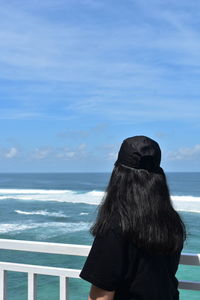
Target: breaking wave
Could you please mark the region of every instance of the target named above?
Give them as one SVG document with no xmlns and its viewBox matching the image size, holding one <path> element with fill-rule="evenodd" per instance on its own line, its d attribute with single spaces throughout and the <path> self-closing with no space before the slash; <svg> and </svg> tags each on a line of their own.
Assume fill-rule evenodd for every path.
<svg viewBox="0 0 200 300">
<path fill-rule="evenodd" d="M 29 211 L 16 210 L 14 211 L 18 214 L 29 215 L 40 215 L 44 216 L 57 217 L 66 217 L 68 216 L 61 212 L 49 212 L 45 210 Z"/>
<path fill-rule="evenodd" d="M 105 192 L 99 191 L 94 190 L 89 192 L 84 193 L 80 193 L 75 191 L 69 190 L 59 190 L 25 189 L 0 189 L 0 200 L 13 199 L 23 201 L 52 201 L 61 202 L 78 203 L 82 203 L 94 205 L 98 205 L 103 197 Z M 184 211 L 200 213 L 200 197 L 196 197 L 188 195 L 177 196 L 176 194 L 171 196 L 174 208 L 179 211 Z M 45 211 L 37 211 L 33 212 L 19 211 L 18 209 L 17 213 L 26 214 L 37 214 L 53 216 L 63 217 L 62 212 L 57 213 Z"/>
<path fill-rule="evenodd" d="M 100 201 L 104 194 L 104 192 L 98 191 L 92 191 L 85 193 L 79 193 L 74 191 L 68 190 L 40 190 L 34 189 L 36 190 L 30 189 L 0 189 L 0 200 L 13 199 L 17 200 L 32 201 L 53 201 L 62 202 L 79 203 L 83 203 L 95 205 L 98 205 Z"/>
<path fill-rule="evenodd" d="M 33 231 L 34 230 L 38 230 L 42 232 L 40 233 L 44 233 L 44 228 L 47 235 L 52 232 L 52 233 L 56 234 L 56 229 L 63 233 L 67 233 L 79 231 L 88 230 L 90 224 L 85 222 L 71 223 L 59 222 L 46 222 L 42 223 L 30 223 L 26 224 L 20 223 L 2 223 L 0 227 L 0 234 L 11 233 L 15 234 L 29 230 Z"/>
</svg>

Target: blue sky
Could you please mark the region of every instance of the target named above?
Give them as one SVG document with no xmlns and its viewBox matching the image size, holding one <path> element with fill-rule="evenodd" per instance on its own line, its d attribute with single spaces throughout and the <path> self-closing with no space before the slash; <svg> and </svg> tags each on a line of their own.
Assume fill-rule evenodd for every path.
<svg viewBox="0 0 200 300">
<path fill-rule="evenodd" d="M 160 0 L 58 0 L 32 1 L 0 0 L 0 121 L 1 125 L 0 146 L 0 172 L 42 172 L 111 171 L 120 145 L 124 138 L 136 135 L 146 135 L 154 139 L 160 144 L 162 151 L 162 166 L 167 171 L 200 171 L 200 24 L 200 1 L 176 0 L 178 1 Z"/>
</svg>

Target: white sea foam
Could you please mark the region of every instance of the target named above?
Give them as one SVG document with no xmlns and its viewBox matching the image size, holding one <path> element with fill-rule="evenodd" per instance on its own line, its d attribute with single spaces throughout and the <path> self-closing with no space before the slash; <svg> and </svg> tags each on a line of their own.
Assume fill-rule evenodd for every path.
<svg viewBox="0 0 200 300">
<path fill-rule="evenodd" d="M 172 202 L 175 209 L 179 211 L 191 212 L 200 213 L 200 197 L 186 196 L 172 196 Z"/>
<path fill-rule="evenodd" d="M 15 231 L 13 232 L 19 232 L 25 230 L 37 228 L 39 226 L 36 224 L 23 224 L 9 223 L 11 224 L 7 223 L 9 224 L 0 224 L 0 233 L 7 233 Z"/>
<path fill-rule="evenodd" d="M 94 190 L 86 193 L 78 193 L 74 191 L 68 190 L 52 190 L 30 189 L 0 189 L 0 200 L 13 199 L 27 201 L 53 201 L 60 202 L 79 203 L 83 203 L 87 204 L 98 205 L 103 197 L 104 193 L 103 191 L 98 191 Z M 200 197 L 197 197 L 185 195 L 182 196 L 172 195 L 172 202 L 175 208 L 180 211 L 185 211 L 196 212 L 200 213 Z"/>
<path fill-rule="evenodd" d="M 74 191 L 68 190 L 54 190 L 38 189 L 0 189 L 0 194 L 34 194 L 32 195 L 37 194 L 62 194 L 71 193 Z"/>
<path fill-rule="evenodd" d="M 0 189 L 0 200 L 4 200 L 9 199 L 11 198 L 16 200 L 33 201 L 51 201 L 64 202 L 79 203 L 83 203 L 95 205 L 98 205 L 104 194 L 104 192 L 98 191 L 92 191 L 85 193 L 78 193 L 74 191 L 66 190 L 45 190 L 15 189 Z"/>
<path fill-rule="evenodd" d="M 200 210 L 194 210 L 186 209 L 188 210 L 184 209 L 176 209 L 179 211 L 187 212 L 196 213 L 200 213 Z"/>
<path fill-rule="evenodd" d="M 90 225 L 90 223 L 82 222 L 75 223 L 59 222 L 46 222 L 42 223 L 30 223 L 26 224 L 18 223 L 6 223 L 0 224 L 0 234 L 11 233 L 19 233 L 23 231 L 31 230 L 32 231 L 34 230 L 39 231 L 40 235 L 43 233 L 48 235 L 57 234 L 58 232 L 63 233 L 67 233 L 79 231 L 88 230 Z"/>
<path fill-rule="evenodd" d="M 177 201 L 178 203 L 178 201 L 187 202 L 198 202 L 200 205 L 200 197 L 196 197 L 188 195 L 189 196 L 180 196 L 172 195 L 171 197 L 173 201 Z"/>
<path fill-rule="evenodd" d="M 99 191 L 94 191 L 96 190 L 92 191 L 91 191 L 87 193 L 89 196 L 102 197 L 103 197 L 104 193 L 105 192 Z"/>
<path fill-rule="evenodd" d="M 57 217 L 67 217 L 64 213 L 60 212 L 49 212 L 45 210 L 29 211 L 16 210 L 14 211 L 18 214 L 29 215 L 40 215 L 44 216 Z"/>
<path fill-rule="evenodd" d="M 78 215 L 88 215 L 90 213 L 82 212 Z"/>
</svg>

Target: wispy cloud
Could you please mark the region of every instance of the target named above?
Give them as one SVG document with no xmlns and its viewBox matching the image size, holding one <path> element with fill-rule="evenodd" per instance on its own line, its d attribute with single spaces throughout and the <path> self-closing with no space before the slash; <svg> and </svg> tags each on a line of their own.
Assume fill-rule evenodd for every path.
<svg viewBox="0 0 200 300">
<path fill-rule="evenodd" d="M 65 160 L 70 160 L 74 159 L 78 160 L 83 158 L 84 157 L 88 155 L 86 147 L 87 148 L 86 144 L 82 143 L 75 147 L 71 146 L 57 147 L 48 146 L 44 147 L 39 147 L 33 150 L 26 150 L 26 154 L 25 155 L 27 159 L 36 160 L 52 160 L 56 159 Z"/>
<path fill-rule="evenodd" d="M 88 153 L 87 149 L 86 148 L 86 144 L 82 144 L 84 143 L 80 144 L 76 147 L 63 147 L 56 150 L 56 154 L 55 154 L 57 158 L 65 160 L 72 160 L 70 159 L 78 160 L 87 157 Z"/>
<path fill-rule="evenodd" d="M 52 112 L 48 114 L 47 112 L 40 112 L 38 108 L 37 110 L 39 111 L 28 111 L 25 106 L 24 108 L 23 105 L 21 109 L 0 109 L 0 120 L 48 120 L 69 120 L 73 119 L 73 116 L 60 115 Z"/>
<path fill-rule="evenodd" d="M 6 119 L 7 120 L 11 119 L 10 120 L 16 119 L 14 120 L 21 119 L 36 119 L 45 117 L 41 114 L 41 113 L 25 111 L 18 110 L 12 109 L 0 109 L 0 119 L 2 120 Z"/>
<path fill-rule="evenodd" d="M 194 58 L 195 65 L 200 62 L 200 57 L 197 45 L 199 45 L 196 31 L 188 25 L 194 17 L 187 12 L 174 15 L 172 5 L 170 10 L 163 9 L 159 4 L 153 5 L 153 9 L 151 12 L 151 19 L 146 18 L 146 22 L 139 21 L 130 23 L 129 19 L 118 27 L 111 27 L 110 29 L 105 26 L 99 26 L 89 14 L 90 22 L 86 24 L 81 18 L 79 24 L 70 23 L 68 19 L 63 22 L 56 22 L 45 15 L 38 15 L 33 13 L 34 5 L 29 4 L 27 9 L 13 7 L 4 3 L 1 8 L 1 37 L 4 41 L 1 51 L 1 60 L 3 69 L 0 76 L 6 76 L 6 67 L 7 69 L 7 75 L 17 78 L 44 80 L 71 81 L 94 82 L 107 85 L 111 83 L 117 85 L 119 81 L 124 84 L 138 84 L 143 77 L 143 84 L 146 78 L 153 83 L 153 79 L 159 79 L 160 75 L 165 75 L 165 71 L 169 71 L 164 64 L 169 62 L 177 64 L 177 58 L 185 58 L 191 53 L 199 55 L 199 60 L 190 55 L 190 59 Z M 154 26 L 158 19 L 162 25 L 168 23 L 167 29 L 164 33 Z M 11 74 L 8 67 L 17 67 L 19 71 Z M 105 7 L 111 8 L 108 2 L 102 1 Z M 72 4 L 66 2 L 66 9 L 70 9 Z M 112 10 L 112 13 L 117 13 L 118 7 Z M 122 6 L 122 10 L 126 13 L 126 6 Z M 96 3 L 93 1 L 83 1 L 86 3 Z M 79 10 L 81 17 L 84 11 Z M 157 53 L 151 53 L 153 48 Z M 163 53 L 163 50 L 169 51 L 169 53 Z M 52 3 L 47 1 L 50 8 Z M 77 7 L 75 1 L 73 7 Z M 157 58 L 153 55 L 158 54 Z"/>
<path fill-rule="evenodd" d="M 39 87 L 33 87 L 30 93 L 33 100 L 38 99 L 37 88 L 40 95 L 40 106 L 44 108 L 42 114 L 49 114 L 50 103 L 61 103 L 61 108 L 56 114 L 62 120 L 64 107 L 69 115 L 71 110 L 75 114 L 99 113 L 103 115 L 112 115 L 112 119 L 130 120 L 135 117 L 141 120 L 141 117 L 170 119 L 175 118 L 187 118 L 196 117 L 200 110 L 200 106 L 194 97 L 200 92 L 197 83 L 200 71 L 200 43 L 198 37 L 198 27 L 194 20 L 194 14 L 199 8 L 198 4 L 190 6 L 190 11 L 186 1 L 181 1 L 181 6 L 171 2 L 156 1 L 152 0 L 147 9 L 146 1 L 129 1 L 126 6 L 118 3 L 114 6 L 112 1 L 94 1 L 90 0 L 70 1 L 58 1 L 56 4 L 49 0 L 44 3 L 35 2 L 31 3 L 23 2 L 17 7 L 13 1 L 7 3 L 3 2 L 1 6 L 0 19 L 0 37 L 2 41 L 0 60 L 1 71 L 0 78 L 10 80 L 24 81 L 31 85 L 33 81 L 43 82 L 44 95 Z M 24 110 L 20 113 L 12 114 L 5 114 L 4 118 L 41 118 L 41 111 L 32 114 Z M 94 7 L 100 9 L 101 17 L 105 20 L 105 24 L 98 23 L 91 11 Z M 70 89 L 81 90 L 81 95 L 69 95 Z M 180 106 L 185 108 L 181 114 L 173 106 Z M 61 17 L 55 21 L 53 10 Z M 75 22 L 76 13 L 80 17 L 79 22 Z M 126 20 L 120 17 L 121 11 L 126 16 Z M 127 108 L 122 110 L 118 103 Z M 71 10 L 74 14 L 74 17 L 69 16 Z M 26 94 L 23 101 L 27 102 Z M 63 84 L 70 85 L 63 88 Z M 192 109 L 194 104 L 197 109 Z M 134 13 L 138 11 L 138 17 Z M 184 101 L 183 105 L 179 104 Z"/>
<path fill-rule="evenodd" d="M 198 144 L 194 146 L 189 148 L 181 148 L 176 151 L 171 152 L 167 154 L 167 159 L 170 160 L 188 160 L 196 158 L 199 158 L 200 160 L 200 144 Z"/>
<path fill-rule="evenodd" d="M 45 148 L 37 148 L 33 151 L 32 155 L 31 155 L 33 159 L 40 160 L 44 159 L 49 158 L 50 155 L 52 154 L 53 150 L 51 147 L 47 147 Z"/>
<path fill-rule="evenodd" d="M 63 139 L 83 140 L 86 139 L 93 137 L 97 135 L 104 134 L 107 129 L 109 128 L 108 124 L 104 122 L 105 123 L 98 123 L 94 126 L 83 130 L 84 129 L 79 130 L 73 129 L 69 129 L 61 131 L 57 133 L 57 136 Z"/>
<path fill-rule="evenodd" d="M 200 113 L 200 104 L 187 100 L 181 99 L 183 100 L 171 99 L 163 99 L 159 101 L 159 99 L 153 99 L 150 97 L 145 100 L 141 100 L 133 97 L 134 98 L 128 100 L 121 98 L 116 97 L 116 99 L 109 99 L 109 95 L 106 101 L 98 101 L 94 98 L 87 101 L 81 101 L 75 104 L 71 104 L 70 110 L 77 111 L 81 114 L 89 114 L 94 115 L 98 113 L 98 116 L 103 116 L 105 120 L 113 120 L 122 121 L 130 123 L 141 122 L 169 120 L 186 120 L 199 119 Z"/>
<path fill-rule="evenodd" d="M 179 134 L 179 130 L 198 136 L 200 121 L 199 83 L 200 65 L 199 17 L 200 3 L 196 1 L 148 0 L 130 0 L 125 1 L 105 0 L 73 0 L 17 1 L 0 1 L 1 6 L 0 15 L 0 120 L 3 128 L 7 128 L 1 137 L 2 148 L 0 157 L 9 165 L 9 157 L 24 158 L 26 162 L 41 166 L 53 161 L 55 165 L 65 163 L 80 166 L 80 161 L 91 157 L 91 164 L 101 159 L 109 164 L 116 157 L 118 142 L 127 134 L 142 132 L 167 142 L 170 148 L 174 147 L 178 150 L 168 155 L 168 160 L 178 160 L 172 164 L 177 166 L 181 160 L 198 156 L 198 145 L 190 149 L 184 147 L 186 138 Z M 177 128 L 172 140 L 170 134 L 172 128 Z M 112 147 L 103 147 L 106 143 L 117 144 Z M 17 149 L 19 153 L 10 152 L 12 147 Z M 197 143 L 194 136 L 191 140 L 193 144 Z M 5 160 L 5 152 L 9 156 Z M 178 149 L 181 144 L 184 148 Z M 164 131 L 165 137 L 161 137 Z"/>
<path fill-rule="evenodd" d="M 1 148 L 0 151 L 0 158 L 12 159 L 18 157 L 20 153 L 21 160 L 22 159 L 25 161 L 50 161 L 77 161 L 82 160 L 86 161 L 91 159 L 90 158 L 96 159 L 115 160 L 117 153 L 115 150 L 117 145 L 106 144 L 108 145 L 103 144 L 97 147 L 90 147 L 85 143 L 81 143 L 76 146 L 72 145 L 60 147 L 58 146 L 43 146 L 35 148 L 28 148 L 24 147 L 20 150 L 16 147 L 10 147 L 9 149 L 5 149 Z"/>
<path fill-rule="evenodd" d="M 76 157 L 76 153 L 75 151 L 71 151 L 67 148 L 62 149 L 57 155 L 57 158 L 64 159 L 64 160 L 68 160 Z"/>
</svg>

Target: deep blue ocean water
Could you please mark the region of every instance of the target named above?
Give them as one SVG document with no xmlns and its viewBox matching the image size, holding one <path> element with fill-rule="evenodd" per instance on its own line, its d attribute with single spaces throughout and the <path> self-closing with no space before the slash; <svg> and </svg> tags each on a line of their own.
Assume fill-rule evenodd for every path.
<svg viewBox="0 0 200 300">
<path fill-rule="evenodd" d="M 106 173 L 55 173 L 53 174 L 0 174 L 0 238 L 80 244 L 91 245 L 93 239 L 89 234 L 88 230 L 96 215 L 98 205 L 102 199 L 103 193 L 108 182 L 110 174 Z M 200 253 L 200 173 L 166 173 L 174 207 L 178 210 L 187 227 L 188 237 L 182 252 Z M 81 269 L 85 260 L 83 257 L 41 254 L 0 250 L 0 261 L 9 261 L 21 263 L 28 263 Z M 26 274 L 9 272 L 8 277 L 9 292 L 8 293 L 8 300 L 23 300 L 27 299 Z M 39 276 L 38 281 L 38 300 L 59 300 L 58 278 L 45 276 Z M 86 300 L 89 288 L 89 284 L 79 279 L 70 279 L 70 300 Z M 193 280 L 198 280 L 200 277 L 200 268 L 196 267 L 180 266 L 177 275 L 178 279 Z M 200 292 L 180 291 L 180 300 L 195 300 L 200 299 Z"/>
</svg>

